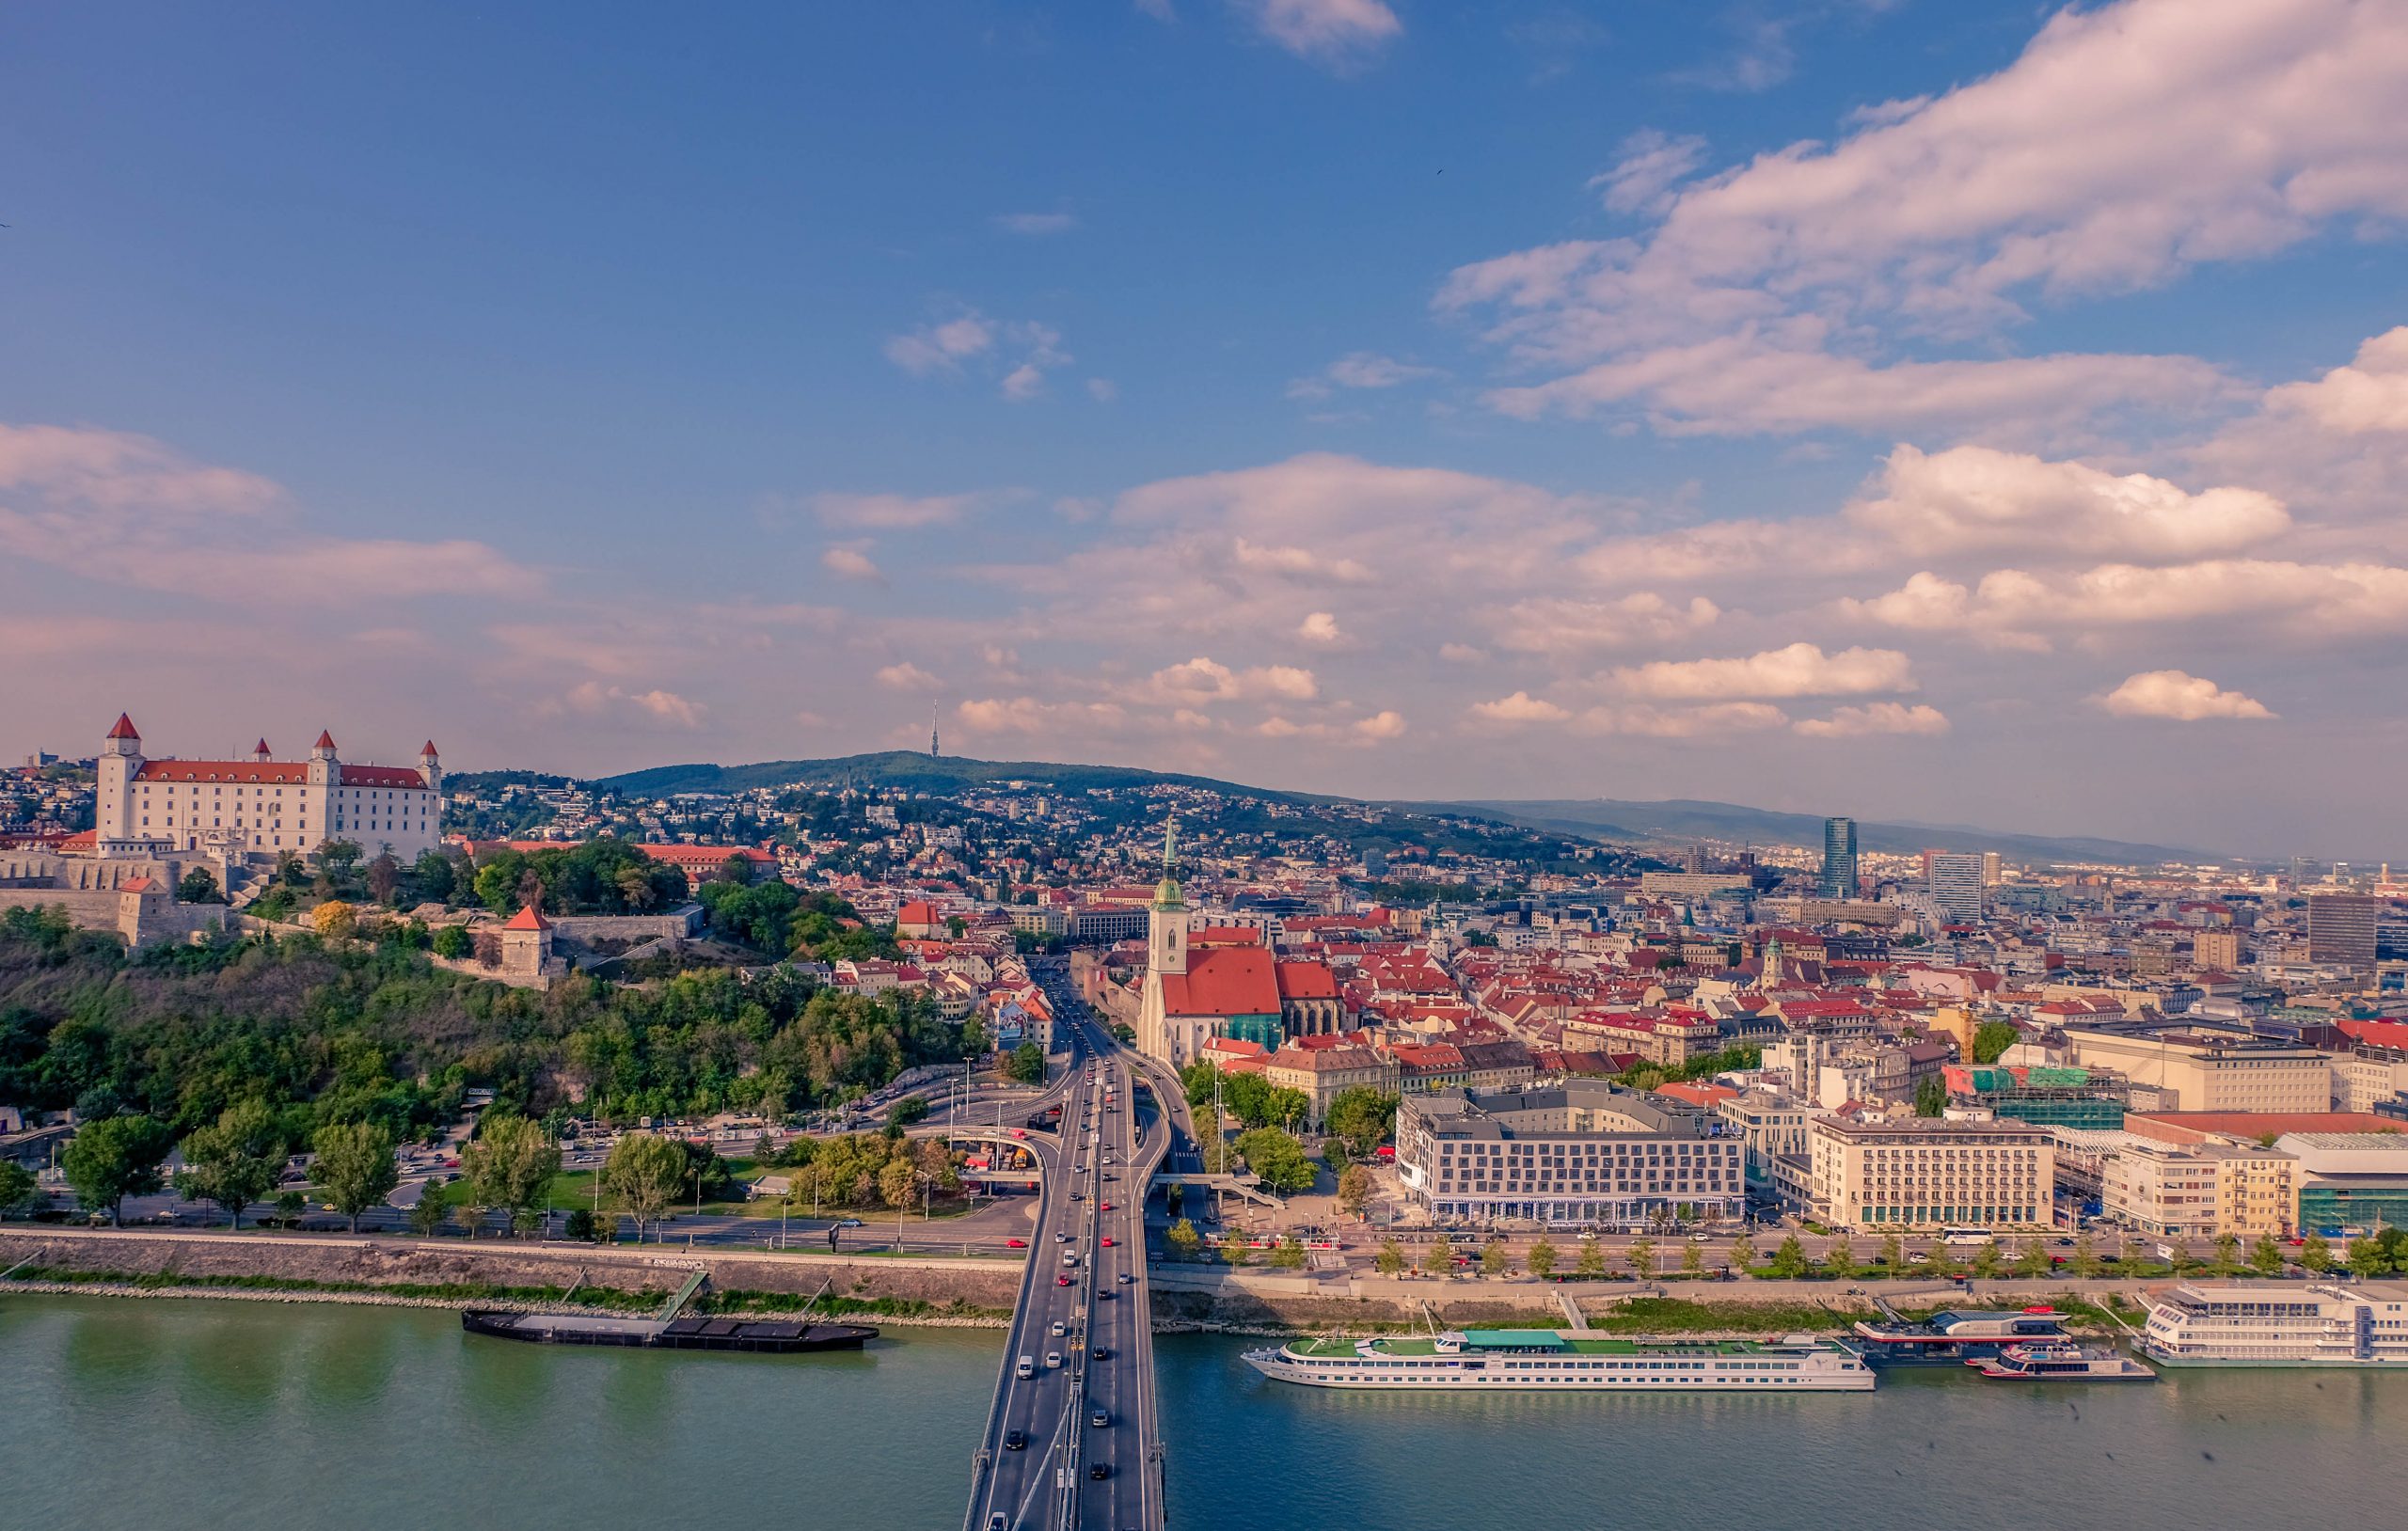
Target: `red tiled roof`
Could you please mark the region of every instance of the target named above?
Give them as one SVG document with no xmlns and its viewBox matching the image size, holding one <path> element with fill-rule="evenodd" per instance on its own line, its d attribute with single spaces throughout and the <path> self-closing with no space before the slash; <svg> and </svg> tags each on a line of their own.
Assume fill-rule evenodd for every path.
<svg viewBox="0 0 2408 1531">
<path fill-rule="evenodd" d="M 340 768 L 341 785 L 425 790 L 427 782 L 414 767 L 366 766 L 344 765 Z"/>
<path fill-rule="evenodd" d="M 247 762 L 187 761 L 147 761 L 133 778 L 137 781 L 181 781 L 307 783 L 308 768 L 305 765 Z"/>
<path fill-rule="evenodd" d="M 130 715 L 121 712 L 120 717 L 105 736 L 111 739 L 126 738 L 138 740 L 140 736 L 130 719 Z"/>
<path fill-rule="evenodd" d="M 523 906 L 519 912 L 503 925 L 504 930 L 539 931 L 552 928 L 552 923 L 531 904 Z"/>
<path fill-rule="evenodd" d="M 1166 1015 L 1194 1017 L 1220 1017 L 1244 1015 L 1276 1015 L 1281 1007 L 1269 951 L 1259 946 L 1228 946 L 1193 952 L 1187 974 L 1164 974 L 1162 979 Z"/>
<path fill-rule="evenodd" d="M 1190 937 L 1191 946 L 1230 946 L 1261 944 L 1260 933 L 1249 926 L 1207 925 L 1195 928 Z"/>
<path fill-rule="evenodd" d="M 329 731 L 324 729 L 312 748 L 332 750 L 337 748 Z"/>
<path fill-rule="evenodd" d="M 1283 961 L 1275 964 L 1276 988 L 1282 998 L 1299 1000 L 1334 999 L 1339 997 L 1335 974 L 1323 964 L 1296 961 Z"/>
</svg>

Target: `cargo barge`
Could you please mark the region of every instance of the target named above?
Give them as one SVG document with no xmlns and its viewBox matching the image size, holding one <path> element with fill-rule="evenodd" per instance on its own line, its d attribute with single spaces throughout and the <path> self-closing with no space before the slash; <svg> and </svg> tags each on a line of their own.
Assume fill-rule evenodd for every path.
<svg viewBox="0 0 2408 1531">
<path fill-rule="evenodd" d="M 787 1319 L 749 1319 L 699 1316 L 668 1318 L 637 1318 L 591 1314 L 467 1310 L 462 1314 L 463 1329 L 470 1334 L 539 1344 L 714 1350 L 779 1354 L 860 1349 L 879 1333 L 875 1326 Z"/>
</svg>

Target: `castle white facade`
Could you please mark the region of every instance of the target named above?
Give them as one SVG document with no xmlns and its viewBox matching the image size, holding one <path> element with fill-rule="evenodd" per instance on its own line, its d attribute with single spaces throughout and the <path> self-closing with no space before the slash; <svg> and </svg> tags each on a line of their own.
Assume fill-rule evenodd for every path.
<svg viewBox="0 0 2408 1531">
<path fill-rule="evenodd" d="M 122 714 L 104 740 L 99 757 L 94 844 L 101 858 L 147 857 L 182 852 L 242 855 L 312 851 L 328 839 L 355 842 L 369 858 L 386 850 L 405 862 L 440 844 L 441 765 L 432 740 L 423 747 L 417 768 L 344 765 L 329 734 L 322 733 L 306 761 L 277 762 L 262 738 L 248 761 L 148 759 L 131 718 Z"/>
</svg>

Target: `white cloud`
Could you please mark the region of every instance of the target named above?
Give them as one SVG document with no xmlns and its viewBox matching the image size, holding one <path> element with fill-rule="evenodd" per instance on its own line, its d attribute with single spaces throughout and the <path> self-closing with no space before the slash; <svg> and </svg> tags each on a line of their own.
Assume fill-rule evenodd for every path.
<svg viewBox="0 0 2408 1531">
<path fill-rule="evenodd" d="M 1907 655 L 1891 650 L 1850 648 L 1829 655 L 1815 644 L 1801 642 L 1743 657 L 1656 662 L 1616 669 L 1606 679 L 1626 694 L 1662 700 L 1711 700 L 1734 698 L 1790 698 L 1909 691 L 1917 688 Z"/>
<path fill-rule="evenodd" d="M 955 717 L 965 729 L 980 734 L 1053 734 L 1067 731 L 1084 734 L 1115 732 L 1126 722 L 1125 711 L 1112 703 L 1046 702 L 1026 695 L 1014 697 L 978 699 L 958 703 Z"/>
<path fill-rule="evenodd" d="M 880 668 L 874 674 L 878 684 L 894 689 L 925 691 L 936 689 L 943 684 L 937 676 L 907 660 Z"/>
<path fill-rule="evenodd" d="M 1960 447 L 1930 455 L 1903 444 L 1893 450 L 1881 478 L 1879 497 L 1857 501 L 1845 513 L 1853 525 L 1912 557 L 2045 547 L 2060 558 L 2113 558 L 2147 562 L 2173 562 L 2240 551 L 2288 531 L 2291 520 L 2281 501 L 2254 489 L 2217 486 L 2194 495 L 2162 479 L 2141 474 L 2115 476 L 2076 462 L 2055 462 L 1978 447 Z"/>
<path fill-rule="evenodd" d="M 1290 398 L 1312 400 L 1326 399 L 1336 388 L 1361 389 L 1384 389 L 1418 380 L 1445 375 L 1442 369 L 1408 363 L 1375 353 L 1356 352 L 1339 358 L 1319 373 L 1291 382 L 1286 390 Z"/>
<path fill-rule="evenodd" d="M 2101 706 L 2116 716 L 2190 721 L 2212 719 L 2270 719 L 2276 716 L 2258 701 L 2240 692 L 2224 689 L 2212 682 L 2176 669 L 2135 673 L 2100 700 Z"/>
<path fill-rule="evenodd" d="M 1301 702 L 1314 700 L 1320 695 L 1316 678 L 1309 670 L 1281 664 L 1237 670 L 1208 657 L 1199 656 L 1154 671 L 1144 685 L 1149 699 L 1196 706 L 1215 702 L 1260 700 Z"/>
<path fill-rule="evenodd" d="M 1510 724 L 1564 722 L 1573 716 L 1569 710 L 1558 704 L 1518 690 L 1509 696 L 1490 702 L 1475 703 L 1468 710 L 1473 717 L 1491 722 Z"/>
<path fill-rule="evenodd" d="M 1661 707 L 1646 704 L 1595 706 L 1581 712 L 1573 722 L 1575 731 L 1585 734 L 1678 739 L 1762 731 L 1782 727 L 1790 720 L 1780 707 L 1762 702 L 1728 702 L 1691 707 Z"/>
<path fill-rule="evenodd" d="M 1793 732 L 1807 737 L 1833 738 L 1882 734 L 1939 734 L 1948 733 L 1951 723 L 1941 712 L 1928 705 L 1884 702 L 1857 706 L 1841 707 L 1827 718 L 1799 720 L 1794 726 Z"/>
<path fill-rule="evenodd" d="M 1086 390 L 1097 402 L 1109 403 L 1117 401 L 1119 393 L 1118 385 L 1109 378 L 1093 377 L 1086 380 Z"/>
<path fill-rule="evenodd" d="M 1177 18 L 1172 0 L 1134 0 L 1135 9 L 1155 20 L 1165 23 L 1175 22 Z"/>
<path fill-rule="evenodd" d="M 884 581 L 883 572 L 864 552 L 851 546 L 832 546 L 821 552 L 820 562 L 824 568 L 844 577 L 870 581 Z"/>
<path fill-rule="evenodd" d="M 1307 614 L 1297 627 L 1297 636 L 1305 641 L 1323 645 L 1339 644 L 1344 640 L 1344 636 L 1333 613 L 1325 611 L 1315 611 Z"/>
<path fill-rule="evenodd" d="M 1683 604 L 1652 592 L 1640 592 L 1617 598 L 1531 597 L 1495 611 L 1488 618 L 1498 647 L 1513 652 L 1565 655 L 1667 641 L 1702 630 L 1720 619 L 1719 608 L 1704 596 L 1694 596 Z"/>
<path fill-rule="evenodd" d="M 1237 566 L 1249 571 L 1308 579 L 1329 580 L 1343 583 L 1361 583 L 1371 577 L 1364 564 L 1348 558 L 1329 559 L 1305 547 L 1258 545 L 1239 536 L 1233 543 L 1233 556 Z"/>
<path fill-rule="evenodd" d="M 909 333 L 890 338 L 884 347 L 887 358 L 914 377 L 943 372 L 958 374 L 963 360 L 987 353 L 996 342 L 996 326 L 982 316 L 973 313 L 920 327 Z"/>
<path fill-rule="evenodd" d="M 1016 402 L 1026 402 L 1041 395 L 1044 382 L 1042 371 L 1033 363 L 1023 363 L 1005 376 L 1000 386 L 1005 399 Z"/>
<path fill-rule="evenodd" d="M 1671 188 L 1693 175 L 1707 156 L 1707 140 L 1696 135 L 1670 136 L 1656 129 L 1645 129 L 1624 140 L 1613 166 L 1591 180 L 1591 190 L 1601 190 L 1603 203 L 1609 211 L 1660 213 L 1671 206 Z"/>
<path fill-rule="evenodd" d="M 966 515 L 990 502 L 993 497 L 976 493 L 916 497 L 887 493 L 824 493 L 815 496 L 810 502 L 815 514 L 825 525 L 841 528 L 889 530 L 958 524 Z"/>
<path fill-rule="evenodd" d="M 2111 563 L 2067 574 L 2006 569 L 1989 573 L 1972 588 L 1923 572 L 1886 596 L 1842 603 L 1846 614 L 1897 629 L 1995 634 L 2037 648 L 2049 633 L 2085 634 L 2132 627 L 2191 623 L 2246 624 L 2272 636 L 2330 640 L 2389 639 L 2408 630 L 2408 569 L 2368 563 L 2312 564 L 2265 560 L 2216 560 L 2162 569 Z"/>
<path fill-rule="evenodd" d="M 1906 337 L 1989 339 L 2033 302 L 2159 285 L 2199 264 L 2263 258 L 2335 228 L 2377 227 L 2408 212 L 2408 8 L 2368 0 L 2127 0 L 2054 13 L 2007 68 L 1941 94 L 1861 112 L 1830 141 L 1801 141 L 1673 191 L 1641 237 L 1540 245 L 1460 268 L 1438 295 L 1440 308 L 1494 313 L 1493 336 L 1527 362 L 1573 375 L 1498 396 L 1499 406 L 1528 412 L 1635 402 L 1672 428 L 1747 431 L 1982 422 L 1996 434 L 2035 419 L 2064 431 L 2114 402 L 2177 409 L 2224 387 L 2210 368 L 2177 357 L 2115 356 L 1890 361 Z"/>
<path fill-rule="evenodd" d="M 2408 433 L 2408 326 L 2399 326 L 2362 343 L 2352 365 L 2332 369 L 2316 381 L 2287 384 L 2272 389 L 2266 397 L 2266 407 L 2272 415 L 2304 418 L 2325 431 L 2353 435 L 2381 433 Z"/>
<path fill-rule="evenodd" d="M 1074 214 L 1065 212 L 1048 213 L 1024 213 L 997 215 L 992 221 L 995 227 L 1004 231 L 1027 237 L 1042 237 L 1067 232 L 1077 228 L 1080 222 Z"/>
<path fill-rule="evenodd" d="M 588 680 L 572 688 L 563 700 L 568 710 L 588 717 L 641 718 L 687 730 L 702 727 L 706 708 L 667 689 L 656 688 L 634 693 L 620 687 Z"/>
<path fill-rule="evenodd" d="M 1489 656 L 1485 651 L 1476 646 L 1449 640 L 1440 646 L 1439 654 L 1441 658 L 1450 663 L 1461 664 L 1476 664 L 1486 660 Z"/>
<path fill-rule="evenodd" d="M 1359 740 L 1367 742 L 1382 742 L 1402 736 L 1407 730 L 1406 719 L 1395 710 L 1384 710 L 1356 720 L 1349 726 Z"/>
<path fill-rule="evenodd" d="M 1330 64 L 1350 63 L 1402 31 L 1402 23 L 1384 0 L 1235 0 L 1261 34 L 1294 55 Z"/>
</svg>

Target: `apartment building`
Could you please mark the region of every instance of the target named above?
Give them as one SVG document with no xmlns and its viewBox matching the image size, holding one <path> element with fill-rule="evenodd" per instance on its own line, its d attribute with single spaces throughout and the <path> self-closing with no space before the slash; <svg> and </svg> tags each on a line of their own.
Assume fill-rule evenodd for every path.
<svg viewBox="0 0 2408 1531">
<path fill-rule="evenodd" d="M 2227 1234 L 2249 1240 L 2265 1234 L 2287 1235 L 2293 1223 L 2293 1156 L 2279 1150 L 2212 1144 L 2178 1145 L 2130 1138 L 2108 1156 L 2102 1167 L 2101 1207 L 2107 1220 L 2147 1234 L 2179 1239 L 2210 1239 Z"/>
<path fill-rule="evenodd" d="M 2320 1113 L 2331 1108 L 2333 1082 L 2330 1058 L 2316 1049 L 2221 1033 L 2068 1024 L 2065 1030 L 2066 1042 L 2079 1065 L 2120 1072 L 2133 1084 L 2150 1086 L 2173 1095 L 2173 1108 L 2184 1112 Z"/>
</svg>

